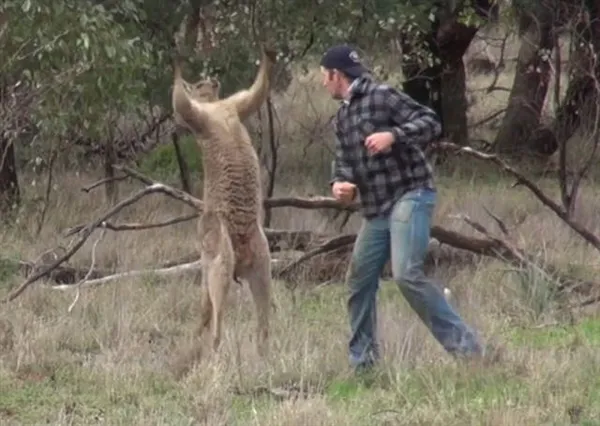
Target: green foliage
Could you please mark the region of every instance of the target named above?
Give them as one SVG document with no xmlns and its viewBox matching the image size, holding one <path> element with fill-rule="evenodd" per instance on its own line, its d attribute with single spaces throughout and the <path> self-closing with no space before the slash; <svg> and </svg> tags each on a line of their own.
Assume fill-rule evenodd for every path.
<svg viewBox="0 0 600 426">
<path fill-rule="evenodd" d="M 129 79 L 132 71 L 138 69 L 148 58 L 151 46 L 126 34 L 121 26 L 117 25 L 102 5 L 71 0 L 48 2 L 29 0 L 8 2 L 2 6 L 2 11 L 8 13 L 9 19 L 8 33 L 1 45 L 7 59 L 3 66 L 3 73 L 13 76 L 12 84 L 17 84 L 17 79 L 36 100 L 32 113 L 32 117 L 42 136 L 67 135 L 72 128 L 82 128 L 92 137 L 101 135 L 105 130 L 107 119 L 137 107 L 145 82 Z"/>
<path fill-rule="evenodd" d="M 144 115 L 149 106 L 170 109 L 171 59 L 194 2 L 181 0 L 167 3 L 156 0 L 129 0 L 118 2 L 103 0 L 58 0 L 51 2 L 36 0 L 12 0 L 0 4 L 0 11 L 8 14 L 8 31 L 0 42 L 4 60 L 1 66 L 5 89 L 23 95 L 6 109 L 22 116 L 9 118 L 11 124 L 30 120 L 36 129 L 36 136 L 47 148 L 55 142 L 69 142 L 75 136 L 99 141 L 116 139 L 116 122 L 121 116 Z M 278 50 L 280 65 L 299 60 L 302 55 L 320 55 L 325 48 L 333 43 L 349 41 L 375 54 L 402 31 L 414 43 L 416 51 L 422 52 L 423 34 L 430 30 L 432 20 L 442 12 L 435 0 L 378 1 L 346 0 L 335 7 L 321 0 L 315 2 L 271 0 L 243 6 L 227 1 L 203 2 L 203 11 L 216 45 L 210 51 L 190 53 L 186 58 L 186 76 L 192 81 L 209 74 L 221 78 L 224 96 L 250 84 L 256 72 L 259 55 L 258 42 L 266 41 Z M 460 3 L 461 19 L 471 22 L 474 11 Z M 23 129 L 4 125 L 18 135 Z M 435 59 L 421 54 L 427 64 Z M 1 100 L 5 107 L 7 97 Z"/>
<path fill-rule="evenodd" d="M 140 170 L 144 173 L 157 179 L 167 181 L 171 181 L 179 179 L 179 167 L 175 150 L 174 145 L 171 143 L 158 146 L 144 157 L 140 165 Z M 190 174 L 196 179 L 201 178 L 203 169 L 202 164 L 202 155 L 195 142 L 192 136 L 183 136 L 179 142 L 183 157 L 190 170 Z"/>
</svg>

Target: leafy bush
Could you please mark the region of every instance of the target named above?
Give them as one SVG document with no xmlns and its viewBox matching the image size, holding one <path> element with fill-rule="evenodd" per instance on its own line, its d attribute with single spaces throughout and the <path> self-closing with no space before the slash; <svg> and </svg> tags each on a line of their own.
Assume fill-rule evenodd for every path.
<svg viewBox="0 0 600 426">
<path fill-rule="evenodd" d="M 144 173 L 158 180 L 168 182 L 179 181 L 180 175 L 175 148 L 172 143 L 160 145 L 147 154 L 141 162 L 140 166 L 140 170 Z M 179 144 L 181 148 L 182 155 L 190 171 L 191 178 L 194 180 L 201 179 L 202 175 L 202 159 L 201 152 L 197 148 L 193 137 L 187 135 L 180 138 Z"/>
</svg>

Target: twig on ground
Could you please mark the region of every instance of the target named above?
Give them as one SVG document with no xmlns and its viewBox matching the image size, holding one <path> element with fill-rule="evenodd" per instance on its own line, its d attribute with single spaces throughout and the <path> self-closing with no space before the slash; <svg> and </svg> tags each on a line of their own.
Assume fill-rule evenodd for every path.
<svg viewBox="0 0 600 426">
<path fill-rule="evenodd" d="M 82 283 L 85 283 L 89 278 L 94 270 L 96 261 L 96 250 L 97 246 L 104 236 L 106 232 L 106 228 L 103 228 L 99 236 L 94 243 L 92 247 L 90 268 L 86 274 L 76 285 L 76 295 L 73 301 L 69 307 L 67 311 L 70 313 L 79 299 L 80 295 L 80 290 Z"/>
</svg>

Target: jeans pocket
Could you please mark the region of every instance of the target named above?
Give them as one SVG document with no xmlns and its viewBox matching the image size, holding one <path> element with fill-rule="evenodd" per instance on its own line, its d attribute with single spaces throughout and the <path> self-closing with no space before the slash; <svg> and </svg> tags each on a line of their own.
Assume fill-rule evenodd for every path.
<svg viewBox="0 0 600 426">
<path fill-rule="evenodd" d="M 402 200 L 397 203 L 393 210 L 391 219 L 394 221 L 406 223 L 410 220 L 414 210 L 416 206 L 416 201 L 408 199 L 410 200 Z"/>
</svg>

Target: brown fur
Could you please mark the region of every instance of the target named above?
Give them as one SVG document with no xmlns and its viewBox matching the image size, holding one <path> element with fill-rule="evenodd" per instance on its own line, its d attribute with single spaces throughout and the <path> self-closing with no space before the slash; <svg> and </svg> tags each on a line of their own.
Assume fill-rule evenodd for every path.
<svg viewBox="0 0 600 426">
<path fill-rule="evenodd" d="M 191 130 L 196 137 L 197 145 L 203 150 L 204 182 L 204 211 L 199 221 L 198 228 L 200 239 L 199 245 L 202 261 L 202 330 L 210 324 L 214 350 L 220 345 L 223 306 L 231 281 L 238 277 L 248 282 L 254 300 L 257 316 L 257 344 L 259 353 L 264 354 L 267 349 L 269 322 L 269 311 L 271 304 L 271 259 L 268 243 L 261 223 L 263 212 L 259 162 L 247 130 L 242 121 L 257 110 L 265 100 L 270 87 L 269 76 L 276 55 L 263 49 L 262 60 L 255 80 L 251 87 L 237 92 L 225 99 L 219 99 L 220 84 L 215 80 L 209 79 L 190 84 L 183 79 L 179 61 L 174 63 L 174 81 L 172 104 L 176 121 Z"/>
</svg>

